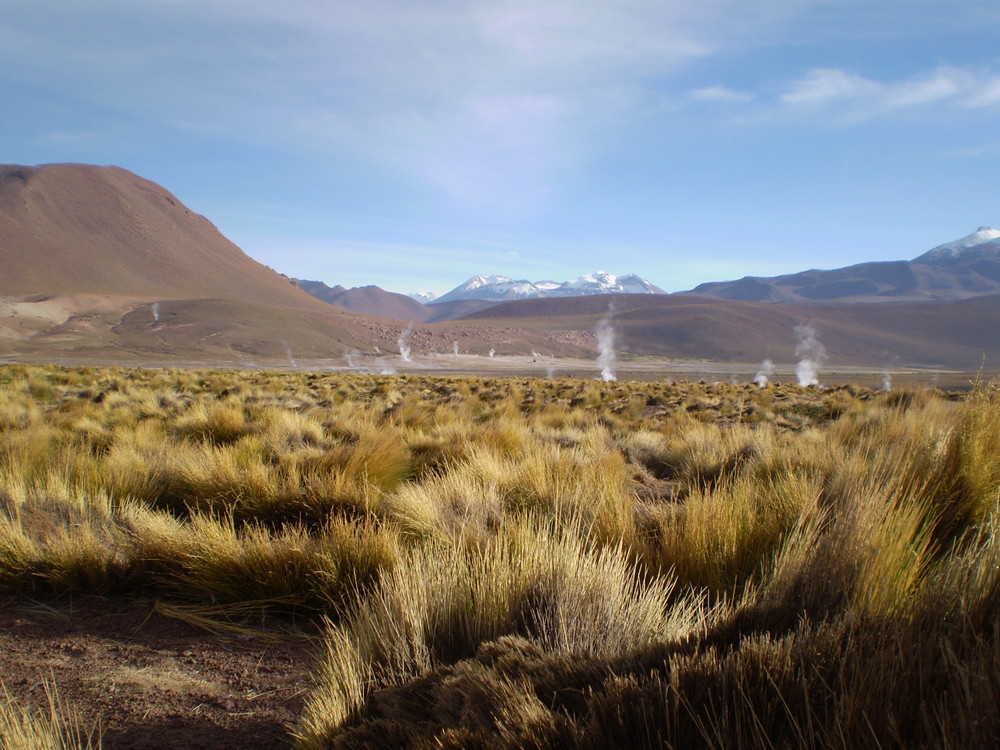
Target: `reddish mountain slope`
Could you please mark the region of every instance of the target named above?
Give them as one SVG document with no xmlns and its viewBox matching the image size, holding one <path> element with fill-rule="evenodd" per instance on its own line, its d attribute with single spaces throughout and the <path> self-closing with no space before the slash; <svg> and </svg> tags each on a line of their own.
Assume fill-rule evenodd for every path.
<svg viewBox="0 0 1000 750">
<path fill-rule="evenodd" d="M 329 287 L 322 282 L 296 279 L 295 283 L 307 293 L 332 305 L 351 312 L 405 321 L 423 322 L 430 318 L 430 310 L 418 301 L 404 295 L 386 291 L 375 285 L 371 285 L 346 289 L 341 286 Z"/>
<path fill-rule="evenodd" d="M 0 165 L 0 295 L 26 295 L 95 294 L 167 299 L 221 298 L 276 305 L 319 309 L 320 303 L 272 270 L 251 259 L 224 237 L 209 220 L 191 211 L 166 189 L 121 168 L 71 164 L 59 164 L 34 167 Z"/>
</svg>

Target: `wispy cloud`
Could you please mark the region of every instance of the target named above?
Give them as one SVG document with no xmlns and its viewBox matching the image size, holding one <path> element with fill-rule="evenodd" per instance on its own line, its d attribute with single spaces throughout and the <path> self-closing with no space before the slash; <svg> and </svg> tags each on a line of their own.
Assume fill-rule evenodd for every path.
<svg viewBox="0 0 1000 750">
<path fill-rule="evenodd" d="M 751 101 L 755 98 L 755 94 L 751 92 L 741 91 L 735 90 L 725 86 L 719 85 L 707 87 L 694 90 L 689 93 L 690 98 L 701 102 L 714 103 L 745 103 Z"/>
<path fill-rule="evenodd" d="M 814 69 L 802 78 L 791 83 L 779 97 L 779 105 L 786 110 L 802 113 L 819 112 L 838 115 L 848 119 L 866 119 L 927 106 L 950 106 L 968 108 L 994 106 L 1000 104 L 1000 74 L 977 69 L 944 66 L 906 79 L 891 81 L 880 81 L 837 68 Z"/>
<path fill-rule="evenodd" d="M 786 106 L 797 107 L 816 107 L 835 102 L 850 101 L 873 96 L 879 92 L 880 86 L 875 82 L 839 69 L 815 69 L 803 78 L 792 83 L 788 90 L 780 96 L 780 102 Z"/>
<path fill-rule="evenodd" d="M 799 77 L 778 85 L 776 93 L 736 90 L 722 84 L 694 90 L 688 93 L 689 99 L 699 102 L 739 105 L 739 116 L 755 121 L 796 119 L 806 121 L 816 120 L 845 124 L 859 123 L 901 113 L 940 112 L 942 107 L 957 110 L 970 110 L 1000 107 L 1000 74 L 987 68 L 951 66 L 941 66 L 905 78 L 889 80 L 870 77 L 842 68 L 814 68 Z"/>
</svg>

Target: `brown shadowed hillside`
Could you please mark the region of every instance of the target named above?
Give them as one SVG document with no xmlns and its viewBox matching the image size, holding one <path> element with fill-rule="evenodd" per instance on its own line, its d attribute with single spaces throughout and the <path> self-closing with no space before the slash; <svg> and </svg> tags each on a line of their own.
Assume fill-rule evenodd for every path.
<svg viewBox="0 0 1000 750">
<path fill-rule="evenodd" d="M 221 298 L 321 310 L 321 304 L 281 275 L 249 258 L 206 218 L 191 211 L 167 190 L 122 168 L 71 164 L 55 164 L 36 167 L 0 165 L 0 295 L 109 295 L 162 299 Z"/>
<path fill-rule="evenodd" d="M 375 285 L 370 285 L 348 289 L 339 285 L 332 288 L 321 282 L 295 279 L 295 283 L 310 295 L 347 311 L 405 321 L 422 322 L 429 319 L 431 310 L 419 302 L 405 295 L 389 292 Z"/>
<path fill-rule="evenodd" d="M 891 363 L 916 367 L 1000 368 L 1000 296 L 988 296 L 957 302 L 928 302 L 837 305 L 787 305 L 736 301 L 681 294 L 669 295 L 609 295 L 554 299 L 535 299 L 507 302 L 463 318 L 460 324 L 554 330 L 591 330 L 603 316 L 610 315 L 621 352 L 667 357 L 750 362 L 767 358 L 790 362 L 796 360 L 794 327 L 804 325 L 814 328 L 832 363 L 883 366 Z"/>
</svg>

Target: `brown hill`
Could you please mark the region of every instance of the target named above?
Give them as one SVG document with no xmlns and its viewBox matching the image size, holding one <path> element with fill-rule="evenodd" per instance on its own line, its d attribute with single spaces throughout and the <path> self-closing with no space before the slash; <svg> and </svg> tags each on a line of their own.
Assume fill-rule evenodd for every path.
<svg viewBox="0 0 1000 750">
<path fill-rule="evenodd" d="M 1000 296 L 989 296 L 956 302 L 875 303 L 836 306 L 767 304 L 678 294 L 674 295 L 609 295 L 576 298 L 524 300 L 504 303 L 456 321 L 465 325 L 518 328 L 532 330 L 591 330 L 608 311 L 622 353 L 735 362 L 750 362 L 767 358 L 789 362 L 797 360 L 794 327 L 805 324 L 815 329 L 832 363 L 878 366 L 893 362 L 903 366 L 975 369 L 984 364 L 990 370 L 1000 366 Z"/>
<path fill-rule="evenodd" d="M 297 279 L 293 278 L 292 281 L 304 291 L 320 300 L 331 303 L 331 300 L 341 293 L 347 291 L 345 287 L 339 284 L 331 287 L 320 281 Z"/>
<path fill-rule="evenodd" d="M 294 279 L 295 283 L 306 292 L 318 299 L 348 311 L 408 322 L 447 322 L 490 307 L 498 303 L 493 301 L 477 300 L 463 300 L 425 305 L 405 295 L 389 292 L 373 285 L 347 289 L 340 285 L 331 287 L 320 281 Z"/>
<path fill-rule="evenodd" d="M 320 304 L 284 277 L 248 257 L 205 218 L 193 212 L 163 188 L 124 169 L 75 164 L 58 164 L 35 167 L 0 165 L 0 295 L 111 295 L 162 299 L 221 298 L 314 309 Z"/>
<path fill-rule="evenodd" d="M 423 322 L 430 318 L 430 311 L 423 304 L 405 295 L 389 292 L 375 285 L 371 285 L 346 289 L 339 285 L 332 288 L 321 282 L 295 279 L 295 283 L 309 294 L 330 304 L 347 311 L 404 321 Z"/>
<path fill-rule="evenodd" d="M 345 347 L 369 343 L 371 324 L 316 300 L 283 276 L 248 257 L 205 218 L 191 211 L 167 190 L 124 169 L 74 164 L 36 166 L 0 166 L 0 354 L 33 359 L 70 356 L 106 361 L 140 361 L 144 359 L 238 361 L 250 356 L 284 358 L 287 349 L 338 357 Z"/>
</svg>

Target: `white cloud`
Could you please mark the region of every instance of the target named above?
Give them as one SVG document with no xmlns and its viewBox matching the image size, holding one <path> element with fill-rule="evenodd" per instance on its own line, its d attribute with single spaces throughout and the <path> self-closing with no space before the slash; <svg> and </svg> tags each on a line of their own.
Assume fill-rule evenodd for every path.
<svg viewBox="0 0 1000 750">
<path fill-rule="evenodd" d="M 710 103 L 745 103 L 754 99 L 756 95 L 750 92 L 739 91 L 720 85 L 708 87 L 694 90 L 689 93 L 690 98 L 699 101 Z"/>
<path fill-rule="evenodd" d="M 1000 76 L 995 76 L 991 80 L 987 81 L 980 86 L 962 102 L 964 106 L 977 108 L 980 107 L 988 107 L 1000 105 Z"/>
<path fill-rule="evenodd" d="M 852 120 L 867 119 L 899 111 L 932 105 L 975 107 L 985 107 L 1000 104 L 1000 75 L 980 70 L 943 66 L 929 72 L 898 81 L 879 81 L 840 69 L 814 69 L 801 79 L 791 83 L 779 98 L 779 102 L 786 111 L 807 112 L 821 110 L 825 115 L 834 114 Z"/>
<path fill-rule="evenodd" d="M 783 104 L 794 107 L 810 107 L 822 105 L 840 100 L 857 100 L 877 95 L 880 90 L 880 84 L 839 69 L 813 69 L 802 79 L 793 83 L 780 99 Z"/>
<path fill-rule="evenodd" d="M 932 103 L 962 95 L 966 91 L 977 86 L 974 76 L 956 68 L 940 68 L 927 75 L 895 84 L 884 86 L 885 105 L 889 108 L 909 107 Z"/>
</svg>

